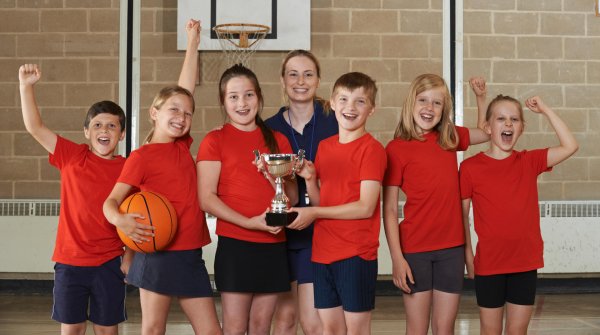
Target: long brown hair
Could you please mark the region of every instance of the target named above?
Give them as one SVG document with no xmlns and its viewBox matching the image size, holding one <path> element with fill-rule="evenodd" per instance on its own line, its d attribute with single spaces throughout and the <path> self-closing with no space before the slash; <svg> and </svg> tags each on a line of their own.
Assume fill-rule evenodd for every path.
<svg viewBox="0 0 600 335">
<path fill-rule="evenodd" d="M 192 93 L 188 90 L 180 86 L 176 85 L 171 85 L 163 88 L 156 94 L 154 98 L 151 106 L 149 110 L 150 114 L 153 108 L 160 109 L 167 100 L 173 96 L 180 94 L 186 96 L 191 99 L 192 107 L 192 113 L 195 109 L 195 101 Z M 151 130 L 145 138 L 144 143 L 149 143 L 152 139 L 155 129 L 155 124 L 154 120 L 150 119 L 152 126 Z"/>
<path fill-rule="evenodd" d="M 451 95 L 443 78 L 435 74 L 422 74 L 414 79 L 409 88 L 408 94 L 404 102 L 400 116 L 400 120 L 395 131 L 394 138 L 400 138 L 404 140 L 414 140 L 425 141 L 417 128 L 413 116 L 413 112 L 416 102 L 416 97 L 423 92 L 431 89 L 442 88 L 444 92 L 444 105 L 441 118 L 439 122 L 434 128 L 439 133 L 438 144 L 445 150 L 453 150 L 458 146 L 459 138 L 453 122 L 453 107 Z"/>
<path fill-rule="evenodd" d="M 259 110 L 255 117 L 255 122 L 262 134 L 266 145 L 271 153 L 279 153 L 279 148 L 272 130 L 268 127 L 266 125 L 260 116 L 263 109 L 264 101 L 261 88 L 257 78 L 253 71 L 252 71 L 241 64 L 236 64 L 225 70 L 220 79 L 219 86 L 219 98 L 222 110 L 224 109 L 226 90 L 226 86 L 230 79 L 241 77 L 245 77 L 250 80 L 253 86 L 259 102 Z"/>
<path fill-rule="evenodd" d="M 297 49 L 289 52 L 285 57 L 282 62 L 280 73 L 282 79 L 285 77 L 285 73 L 286 67 L 288 63 L 292 58 L 299 57 L 306 57 L 314 64 L 316 71 L 317 78 L 321 80 L 321 70 L 320 63 L 315 55 L 309 51 L 302 49 Z M 286 92 L 284 87 L 282 87 L 283 93 L 282 91 L 284 103 L 289 111 L 289 98 Z M 326 100 L 316 95 L 313 100 L 317 103 L 319 103 L 322 107 L 326 105 Z M 325 114 L 329 113 L 329 109 L 324 109 Z"/>
</svg>

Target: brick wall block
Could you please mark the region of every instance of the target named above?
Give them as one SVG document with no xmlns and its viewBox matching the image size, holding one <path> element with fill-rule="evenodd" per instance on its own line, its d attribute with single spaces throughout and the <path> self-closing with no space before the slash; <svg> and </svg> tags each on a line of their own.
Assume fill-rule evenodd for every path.
<svg viewBox="0 0 600 335">
<path fill-rule="evenodd" d="M 483 12 L 475 11 L 477 12 L 469 11 L 464 11 L 463 16 L 463 29 L 465 34 L 487 34 L 491 33 L 492 29 L 492 16 L 490 12 Z"/>
<path fill-rule="evenodd" d="M 543 174 L 544 181 L 581 181 L 589 179 L 589 167 L 587 158 L 570 157 L 570 158 L 566 160 L 555 166 L 551 172 Z"/>
<path fill-rule="evenodd" d="M 423 1 L 403 0 L 387 0 L 382 2 L 382 8 L 387 9 L 428 9 L 429 5 L 428 1 Z"/>
<path fill-rule="evenodd" d="M 500 0 L 496 1 L 478 0 L 465 0 L 463 5 L 464 9 L 473 9 L 496 10 L 510 10 L 515 8 L 515 0 Z"/>
<path fill-rule="evenodd" d="M 539 15 L 535 13 L 500 12 L 495 12 L 493 16 L 494 24 L 494 32 L 498 34 L 536 34 L 538 30 L 538 25 Z"/>
<path fill-rule="evenodd" d="M 600 181 L 600 157 L 593 157 L 588 159 L 589 163 L 589 165 L 588 169 L 590 172 L 590 180 L 599 181 Z"/>
<path fill-rule="evenodd" d="M 120 28 L 120 9 L 96 9 L 89 12 L 90 18 L 90 24 L 89 28 L 91 32 L 119 32 Z"/>
<path fill-rule="evenodd" d="M 25 158 L 0 158 L 0 180 L 38 180 L 38 164 L 37 159 Z"/>
<path fill-rule="evenodd" d="M 521 0 L 517 0 L 517 10 L 524 11 L 560 11 L 562 8 L 562 0 L 547 0 L 535 1 Z"/>
<path fill-rule="evenodd" d="M 569 37 L 564 40 L 565 59 L 586 60 L 596 60 L 600 49 L 600 37 L 585 38 L 581 37 Z"/>
<path fill-rule="evenodd" d="M 538 81 L 538 64 L 534 61 L 494 61 L 492 65 L 493 69 L 493 77 L 491 81 L 499 83 L 534 83 Z"/>
<path fill-rule="evenodd" d="M 516 42 L 514 37 L 510 36 L 479 36 L 475 35 L 468 38 L 469 44 L 468 49 L 470 58 L 488 58 L 515 59 L 515 50 Z"/>
<path fill-rule="evenodd" d="M 572 107 L 589 108 L 598 108 L 600 105 L 600 94 L 597 93 L 600 92 L 600 85 L 571 85 L 565 87 L 566 106 Z"/>
<path fill-rule="evenodd" d="M 40 31 L 39 16 L 39 12 L 32 10 L 12 10 L 8 11 L 0 11 L 0 32 L 5 33 L 15 33 L 38 32 Z"/>
<path fill-rule="evenodd" d="M 380 55 L 380 38 L 369 35 L 359 35 L 353 34 L 351 35 L 342 35 L 336 36 L 333 40 L 333 55 L 337 57 L 376 57 Z"/>
<path fill-rule="evenodd" d="M 105 56 L 118 56 L 119 52 L 119 37 L 117 33 L 97 34 L 78 34 L 69 34 L 65 35 L 65 42 L 64 47 L 66 56 L 80 56 L 84 57 Z"/>
<path fill-rule="evenodd" d="M 351 12 L 351 32 L 368 33 L 384 33 L 397 32 L 399 27 L 398 22 L 398 12 L 390 10 L 386 11 L 364 10 L 355 10 Z"/>
<path fill-rule="evenodd" d="M 344 8 L 354 8 L 352 9 L 361 8 L 380 8 L 380 3 L 379 1 L 375 1 L 353 0 L 333 0 L 333 6 L 331 7 L 337 8 L 335 7 Z"/>
<path fill-rule="evenodd" d="M 586 24 L 585 14 L 570 14 L 562 13 L 558 14 L 550 13 L 541 13 L 541 33 L 545 35 L 554 35 L 558 36 L 567 35 L 572 35 L 581 36 L 585 34 Z"/>
<path fill-rule="evenodd" d="M 520 85 L 516 86 L 517 91 L 515 97 L 524 103 L 525 100 L 533 96 L 540 96 L 547 105 L 554 109 L 559 108 L 564 106 L 563 91 L 563 87 L 558 85 L 542 84 L 527 84 L 525 85 Z"/>
<path fill-rule="evenodd" d="M 567 61 L 544 61 L 540 63 L 541 71 L 541 81 L 551 83 L 581 83 L 585 82 L 586 66 L 585 62 Z"/>
<path fill-rule="evenodd" d="M 588 181 L 586 182 L 577 182 L 565 183 L 564 188 L 564 195 L 566 199 L 573 200 L 596 200 L 600 199 L 600 182 L 592 182 Z"/>
<path fill-rule="evenodd" d="M 49 33 L 45 34 L 17 35 L 17 57 L 39 57 L 43 55 L 45 57 L 59 57 L 64 56 L 65 39 L 63 34 Z"/>
<path fill-rule="evenodd" d="M 313 9 L 311 12 L 311 32 L 316 33 L 344 32 L 350 32 L 350 11 L 343 9 L 338 10 L 324 9 L 323 10 L 317 9 Z"/>
<path fill-rule="evenodd" d="M 48 11 L 41 11 L 41 26 L 43 32 L 84 32 L 88 31 L 87 10 L 62 10 L 60 11 L 50 10 Z"/>
<path fill-rule="evenodd" d="M 425 33 L 438 34 L 442 32 L 442 12 L 433 11 L 412 11 L 402 12 L 400 15 L 400 31 L 406 33 Z"/>
<path fill-rule="evenodd" d="M 65 84 L 65 104 L 68 106 L 84 106 L 88 107 L 95 102 L 103 100 L 114 100 L 113 93 L 112 84 L 100 83 L 92 83 L 88 84 Z"/>
<path fill-rule="evenodd" d="M 56 59 L 49 59 L 41 61 L 41 67 L 43 70 L 43 80 L 48 83 L 53 82 L 79 82 L 86 81 L 88 71 L 87 64 L 87 60 L 83 59 L 70 59 L 58 58 Z"/>
<path fill-rule="evenodd" d="M 400 64 L 400 68 L 401 82 L 406 82 L 410 83 L 415 78 L 419 75 L 426 73 L 434 73 L 442 76 L 442 64 L 441 60 L 401 60 Z"/>
<path fill-rule="evenodd" d="M 16 133 L 14 137 L 14 156 L 47 156 L 48 152 L 28 133 Z"/>
<path fill-rule="evenodd" d="M 0 48 L 0 57 L 15 57 L 16 55 L 16 36 L 12 35 L 0 35 L 0 45 L 2 45 L 2 48 Z"/>
<path fill-rule="evenodd" d="M 397 82 L 399 78 L 399 65 L 397 60 L 357 60 L 352 62 L 352 71 L 356 71 L 363 72 L 367 74 L 373 78 L 377 83 L 390 82 Z"/>
<path fill-rule="evenodd" d="M 517 57 L 521 59 L 556 59 L 563 58 L 563 51 L 562 42 L 560 39 L 549 37 L 517 37 Z"/>
<path fill-rule="evenodd" d="M 94 82 L 118 82 L 119 78 L 119 61 L 117 57 L 112 59 L 89 59 L 89 81 Z"/>
<path fill-rule="evenodd" d="M 30 182 L 24 182 L 18 181 L 14 183 L 14 197 L 17 199 L 60 199 L 60 182 L 57 181 L 53 182 L 48 181 Z"/>
<path fill-rule="evenodd" d="M 428 58 L 429 54 L 429 40 L 427 36 L 419 35 L 385 35 L 381 37 L 382 39 L 382 57 L 403 58 Z"/>
</svg>

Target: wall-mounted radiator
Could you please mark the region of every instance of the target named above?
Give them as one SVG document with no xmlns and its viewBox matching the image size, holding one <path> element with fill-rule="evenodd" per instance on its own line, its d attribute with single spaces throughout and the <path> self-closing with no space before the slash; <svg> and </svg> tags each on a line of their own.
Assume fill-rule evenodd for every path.
<svg viewBox="0 0 600 335">
<path fill-rule="evenodd" d="M 540 201 L 540 211 L 542 230 L 545 246 L 545 268 L 539 272 L 550 274 L 600 274 L 600 201 Z M 0 278 L 7 273 L 24 278 L 31 274 L 49 273 L 53 272 L 53 264 L 50 259 L 52 254 L 59 211 L 59 201 L 47 200 L 0 200 Z M 379 265 L 379 274 L 391 274 L 391 263 L 383 229 L 380 234 Z M 215 219 L 209 217 L 208 222 L 213 242 L 203 250 L 209 272 L 212 273 L 216 236 L 214 235 Z M 399 213 L 403 213 L 401 203 Z M 473 231 L 474 240 L 476 236 Z"/>
</svg>

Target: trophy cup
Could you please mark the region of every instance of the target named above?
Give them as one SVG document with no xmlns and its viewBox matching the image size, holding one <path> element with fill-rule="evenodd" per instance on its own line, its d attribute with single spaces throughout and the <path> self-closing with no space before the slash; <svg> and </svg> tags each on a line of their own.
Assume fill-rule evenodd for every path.
<svg viewBox="0 0 600 335">
<path fill-rule="evenodd" d="M 289 199 L 286 195 L 283 186 L 284 182 L 283 178 L 290 175 L 294 178 L 296 171 L 300 170 L 302 166 L 304 158 L 304 150 L 300 149 L 297 154 L 260 154 L 258 150 L 254 150 L 255 159 L 262 162 L 265 169 L 265 173 L 275 179 L 275 187 L 276 185 L 275 195 L 271 202 L 271 207 L 270 211 L 266 213 L 266 221 L 268 226 L 286 226 L 295 220 L 298 214 L 294 212 L 286 212 L 290 207 L 290 203 Z"/>
</svg>

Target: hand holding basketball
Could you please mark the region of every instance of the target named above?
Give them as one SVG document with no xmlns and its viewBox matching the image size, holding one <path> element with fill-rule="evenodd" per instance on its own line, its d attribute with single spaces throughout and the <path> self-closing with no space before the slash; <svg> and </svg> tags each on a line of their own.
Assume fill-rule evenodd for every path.
<svg viewBox="0 0 600 335">
<path fill-rule="evenodd" d="M 154 192 L 142 191 L 131 195 L 124 200 L 119 207 L 119 211 L 123 214 L 125 219 L 122 224 L 116 223 L 117 231 L 122 241 L 130 248 L 135 251 L 149 253 L 161 250 L 167 247 L 175 235 L 177 228 L 177 217 L 174 209 L 170 202 L 163 196 Z"/>
</svg>

